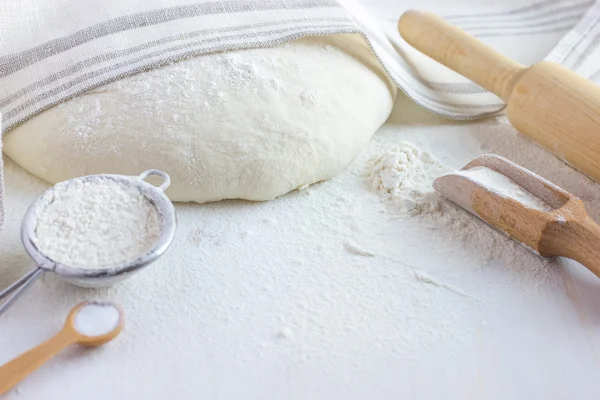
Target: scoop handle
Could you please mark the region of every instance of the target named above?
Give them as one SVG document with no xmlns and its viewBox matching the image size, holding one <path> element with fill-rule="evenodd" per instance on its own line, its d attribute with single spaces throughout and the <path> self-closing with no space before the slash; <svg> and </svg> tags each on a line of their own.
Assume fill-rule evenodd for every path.
<svg viewBox="0 0 600 400">
<path fill-rule="evenodd" d="M 36 347 L 22 354 L 16 358 L 0 367 L 0 395 L 4 395 L 11 389 L 28 375 L 42 365 L 52 357 L 66 347 L 76 342 L 78 338 L 77 334 L 73 330 L 66 327 L 53 337 Z"/>
<path fill-rule="evenodd" d="M 410 10 L 402 15 L 398 23 L 398 30 L 405 41 L 421 52 L 494 93 L 507 102 L 515 83 L 521 72 L 525 70 L 525 66 L 511 59 L 492 49 L 460 29 L 448 23 L 441 18 L 429 13 Z"/>
<path fill-rule="evenodd" d="M 559 225 L 553 233 L 549 233 L 552 237 L 543 242 L 548 243 L 544 247 L 543 252 L 556 256 L 564 256 L 575 260 L 583 265 L 600 278 L 600 226 L 587 215 L 582 220 Z"/>
<path fill-rule="evenodd" d="M 574 258 L 588 268 L 600 278 L 600 226 L 589 217 L 583 222 L 584 240 L 576 245 L 580 247 L 579 252 L 579 256 Z"/>
</svg>

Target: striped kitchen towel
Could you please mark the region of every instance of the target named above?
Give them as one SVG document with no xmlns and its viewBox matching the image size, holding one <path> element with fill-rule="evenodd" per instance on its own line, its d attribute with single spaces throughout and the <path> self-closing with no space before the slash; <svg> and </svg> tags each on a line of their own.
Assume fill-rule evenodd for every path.
<svg viewBox="0 0 600 400">
<path fill-rule="evenodd" d="M 499 98 L 421 55 L 401 40 L 396 30 L 396 21 L 401 13 L 416 4 L 402 0 L 174 0 L 1 0 L 0 5 L 0 105 L 3 133 L 45 109 L 104 84 L 141 71 L 159 67 L 182 59 L 209 53 L 255 47 L 269 47 L 305 36 L 350 33 L 362 33 L 391 78 L 405 94 L 424 107 L 451 118 L 470 119 L 497 113 L 505 107 Z M 474 0 L 472 5 L 438 0 L 438 3 L 425 2 L 426 8 L 441 15 L 522 62 L 533 62 L 545 57 L 574 69 L 591 78 L 598 78 L 597 48 L 600 41 L 600 7 L 591 0 L 508 0 L 500 7 Z M 2 226 L 2 167 L 0 158 L 0 226 Z"/>
</svg>

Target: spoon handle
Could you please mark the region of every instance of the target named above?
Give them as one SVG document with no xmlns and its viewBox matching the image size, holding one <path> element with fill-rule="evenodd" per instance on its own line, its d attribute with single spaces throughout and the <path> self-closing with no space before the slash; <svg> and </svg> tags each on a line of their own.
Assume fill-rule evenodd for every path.
<svg viewBox="0 0 600 400">
<path fill-rule="evenodd" d="M 4 395 L 18 383 L 31 373 L 64 348 L 77 341 L 77 335 L 73 330 L 65 328 L 56 335 L 38 346 L 22 354 L 16 358 L 0 367 L 0 395 Z"/>
</svg>

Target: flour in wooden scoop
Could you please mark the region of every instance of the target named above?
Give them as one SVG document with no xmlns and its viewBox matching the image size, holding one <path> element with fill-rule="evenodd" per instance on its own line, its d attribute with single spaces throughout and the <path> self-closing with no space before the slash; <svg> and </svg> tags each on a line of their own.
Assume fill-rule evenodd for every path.
<svg viewBox="0 0 600 400">
<path fill-rule="evenodd" d="M 505 198 L 511 198 L 522 204 L 526 207 L 535 209 L 546 212 L 552 211 L 552 207 L 539 198 L 528 191 L 506 176 L 490 168 L 482 166 L 478 166 L 465 170 L 461 170 L 454 173 L 463 176 L 479 184 L 483 187 Z"/>
</svg>

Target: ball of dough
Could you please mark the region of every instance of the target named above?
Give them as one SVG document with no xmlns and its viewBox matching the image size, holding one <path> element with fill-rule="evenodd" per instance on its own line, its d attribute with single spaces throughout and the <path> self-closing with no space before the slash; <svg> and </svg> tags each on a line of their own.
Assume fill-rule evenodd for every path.
<svg viewBox="0 0 600 400">
<path fill-rule="evenodd" d="M 136 175 L 147 169 L 160 169 L 170 174 L 173 182 L 167 193 L 172 200 L 204 202 L 236 198 L 255 200 L 268 200 L 297 188 L 334 177 L 364 148 L 370 138 L 391 112 L 396 89 L 387 78 L 379 63 L 360 35 L 339 35 L 301 39 L 272 48 L 261 48 L 206 55 L 186 60 L 109 83 L 40 113 L 6 134 L 4 152 L 31 173 L 52 183 L 83 175 L 105 173 Z"/>
</svg>

